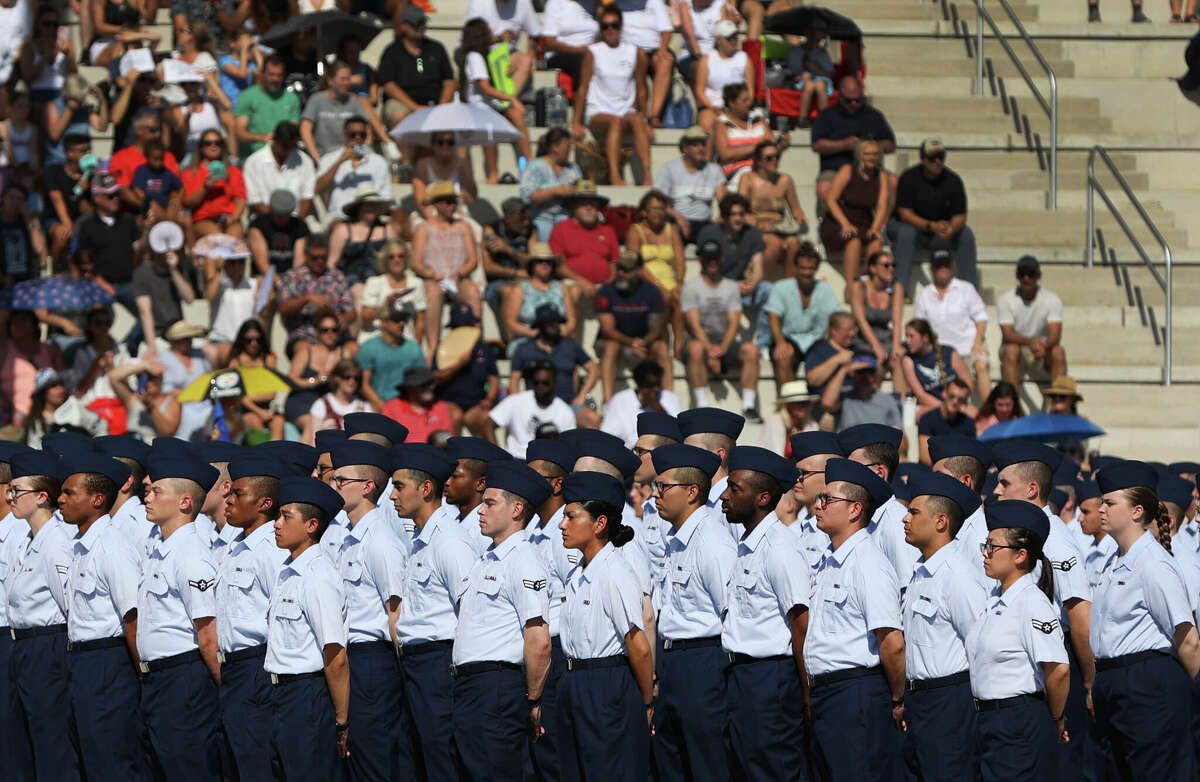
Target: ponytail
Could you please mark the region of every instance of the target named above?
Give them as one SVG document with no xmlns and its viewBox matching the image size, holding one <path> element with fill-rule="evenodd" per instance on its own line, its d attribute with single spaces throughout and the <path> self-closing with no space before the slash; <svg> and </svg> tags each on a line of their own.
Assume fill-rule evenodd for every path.
<svg viewBox="0 0 1200 782">
<path fill-rule="evenodd" d="M 631 541 L 635 535 L 632 528 L 622 523 L 622 509 L 610 503 L 597 500 L 586 500 L 580 503 L 582 507 L 594 520 L 604 516 L 607 522 L 603 536 L 616 547 L 620 547 Z"/>
<path fill-rule="evenodd" d="M 1044 553 L 1040 553 L 1038 559 L 1042 569 L 1037 585 L 1040 590 L 1044 593 L 1049 600 L 1053 603 L 1055 599 L 1054 590 L 1054 580 L 1052 563 Z"/>
<path fill-rule="evenodd" d="M 1171 517 L 1167 508 L 1160 500 L 1156 492 L 1147 487 L 1137 486 L 1120 490 L 1124 497 L 1133 506 L 1141 506 L 1143 510 L 1143 516 L 1141 520 L 1143 527 L 1152 533 L 1167 552 L 1172 555 Z"/>
<path fill-rule="evenodd" d="M 1157 535 L 1159 543 L 1165 548 L 1168 553 L 1173 555 L 1172 546 L 1171 523 L 1171 518 L 1167 508 L 1163 502 L 1159 501 L 1157 505 Z"/>
</svg>

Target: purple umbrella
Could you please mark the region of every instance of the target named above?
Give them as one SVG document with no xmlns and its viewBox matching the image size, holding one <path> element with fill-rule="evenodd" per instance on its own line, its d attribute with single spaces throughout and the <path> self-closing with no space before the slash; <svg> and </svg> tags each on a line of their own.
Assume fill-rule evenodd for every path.
<svg viewBox="0 0 1200 782">
<path fill-rule="evenodd" d="M 79 278 L 57 277 L 49 277 L 25 281 L 15 285 L 9 295 L 4 296 L 1 303 L 4 308 L 15 310 L 64 309 L 84 310 L 114 302 L 116 297 L 94 281 Z"/>
</svg>

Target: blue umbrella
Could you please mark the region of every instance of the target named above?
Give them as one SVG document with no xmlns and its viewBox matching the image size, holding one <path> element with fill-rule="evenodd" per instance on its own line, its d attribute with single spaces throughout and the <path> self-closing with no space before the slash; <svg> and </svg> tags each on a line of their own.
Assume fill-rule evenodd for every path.
<svg viewBox="0 0 1200 782">
<path fill-rule="evenodd" d="M 84 310 L 114 302 L 116 297 L 94 281 L 79 278 L 57 277 L 49 277 L 25 281 L 15 285 L 11 291 L 0 299 L 0 307 L 15 310 L 65 309 Z"/>
<path fill-rule="evenodd" d="M 1105 434 L 1104 430 L 1085 418 L 1075 415 L 1066 415 L 1042 413 L 1032 415 L 998 423 L 984 431 L 979 439 L 986 442 L 1014 439 L 1024 439 L 1052 443 L 1067 440 L 1080 440 Z"/>
</svg>

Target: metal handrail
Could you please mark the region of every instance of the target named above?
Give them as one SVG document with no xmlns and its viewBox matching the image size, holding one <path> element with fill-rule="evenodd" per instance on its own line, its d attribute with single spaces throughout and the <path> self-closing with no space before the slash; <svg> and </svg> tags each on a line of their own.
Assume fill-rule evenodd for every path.
<svg viewBox="0 0 1200 782">
<path fill-rule="evenodd" d="M 1169 387 L 1171 383 L 1173 358 L 1173 267 L 1171 250 L 1167 242 L 1103 147 L 1096 144 L 1089 152 L 1087 163 L 1086 220 L 1086 266 L 1091 267 L 1094 261 L 1095 229 L 1094 194 L 1098 192 L 1116 221 L 1164 293 L 1166 313 L 1165 317 L 1163 385 Z M 1099 156 L 1162 249 L 1165 261 L 1165 280 L 1158 270 L 1120 212 L 1109 197 L 1104 187 L 1095 176 L 1095 158 Z"/>
<path fill-rule="evenodd" d="M 1050 121 L 1049 182 L 1049 200 L 1051 208 L 1057 208 L 1057 194 L 1058 110 L 1058 87 L 1055 73 L 1025 29 L 1007 0 L 997 0 L 1033 55 L 1048 77 L 1050 97 L 1047 101 L 991 16 L 985 9 L 982 0 L 975 0 L 977 11 L 976 45 L 977 91 L 979 95 L 984 95 L 984 20 L 990 26 L 997 40 L 1021 75 Z"/>
</svg>

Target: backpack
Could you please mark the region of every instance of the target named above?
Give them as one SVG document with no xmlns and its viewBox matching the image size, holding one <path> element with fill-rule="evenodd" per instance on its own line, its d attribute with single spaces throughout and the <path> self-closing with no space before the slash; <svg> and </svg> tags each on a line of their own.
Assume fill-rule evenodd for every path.
<svg viewBox="0 0 1200 782">
<path fill-rule="evenodd" d="M 694 123 L 695 111 L 690 99 L 687 97 L 688 89 L 679 79 L 674 79 L 672 86 L 663 110 L 662 120 L 664 128 L 677 129 L 687 129 Z"/>
</svg>

